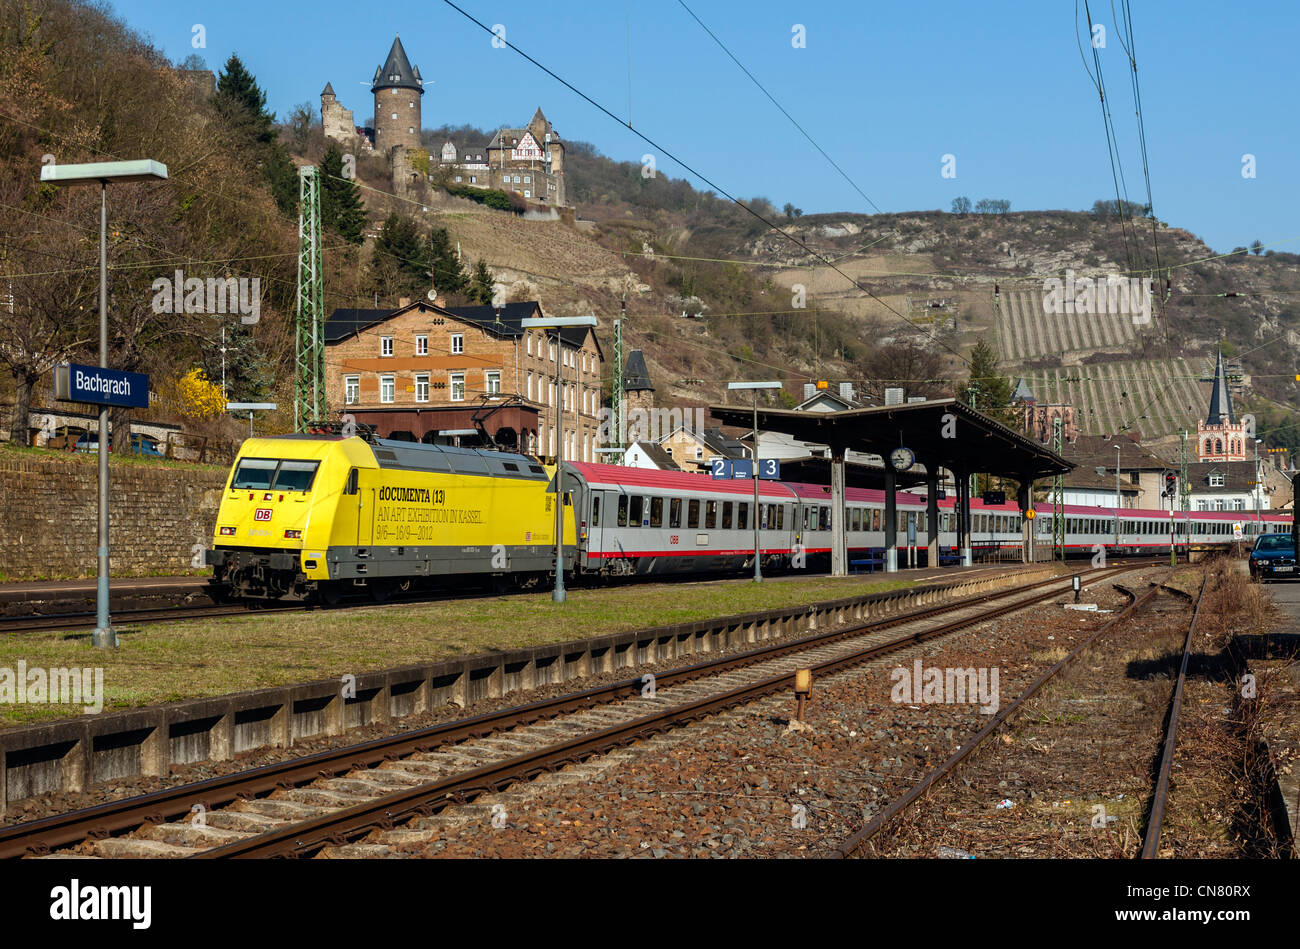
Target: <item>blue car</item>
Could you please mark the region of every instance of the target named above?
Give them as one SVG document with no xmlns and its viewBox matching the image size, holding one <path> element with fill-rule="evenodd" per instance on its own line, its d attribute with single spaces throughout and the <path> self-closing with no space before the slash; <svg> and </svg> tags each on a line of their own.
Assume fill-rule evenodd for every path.
<svg viewBox="0 0 1300 949">
<path fill-rule="evenodd" d="M 1250 553 L 1249 568 L 1252 580 L 1293 577 L 1297 575 L 1296 553 L 1291 533 L 1266 533 L 1258 537 Z"/>
</svg>

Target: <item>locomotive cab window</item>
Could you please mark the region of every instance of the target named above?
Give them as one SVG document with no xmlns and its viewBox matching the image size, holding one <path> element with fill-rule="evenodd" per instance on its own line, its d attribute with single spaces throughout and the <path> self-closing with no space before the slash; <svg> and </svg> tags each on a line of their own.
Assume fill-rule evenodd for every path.
<svg viewBox="0 0 1300 949">
<path fill-rule="evenodd" d="M 320 463 L 316 461 L 245 458 L 240 461 L 231 484 L 231 490 L 273 490 L 301 492 L 309 491 Z"/>
</svg>

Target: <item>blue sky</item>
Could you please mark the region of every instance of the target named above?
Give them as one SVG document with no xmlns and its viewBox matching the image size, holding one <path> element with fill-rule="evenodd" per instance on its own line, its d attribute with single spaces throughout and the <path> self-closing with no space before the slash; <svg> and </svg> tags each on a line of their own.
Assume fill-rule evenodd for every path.
<svg viewBox="0 0 1300 949">
<path fill-rule="evenodd" d="M 772 0 L 687 0 L 691 7 L 879 207 L 886 211 L 948 209 L 954 196 L 1006 198 L 1014 210 L 1088 208 L 1096 198 L 1115 198 L 1098 97 L 1079 55 L 1073 0 L 881 3 L 871 0 L 795 3 Z M 1193 0 L 1131 3 L 1152 189 L 1157 215 L 1223 251 L 1259 239 L 1280 250 L 1300 252 L 1300 150 L 1295 115 L 1300 86 L 1292 51 L 1300 31 L 1300 7 L 1291 0 L 1262 0 L 1237 6 Z M 441 0 L 388 0 L 384 3 L 116 0 L 116 12 L 176 61 L 195 51 L 217 70 L 233 50 L 253 72 L 280 117 L 301 101 L 315 104 L 327 79 L 360 122 L 374 112 L 367 85 L 397 32 L 425 79 L 424 126 L 524 124 L 540 104 L 562 137 L 590 141 L 614 159 L 637 161 L 651 148 L 470 23 Z M 551 3 L 457 0 L 469 12 L 490 25 L 501 23 L 511 41 L 623 118 L 629 109 L 629 23 L 632 124 L 735 195 L 793 202 L 807 213 L 872 210 L 708 37 L 676 0 L 555 0 Z M 1099 49 L 1131 200 L 1146 203 L 1128 68 L 1109 0 L 1096 0 L 1092 19 L 1106 28 L 1105 47 Z M 192 49 L 194 24 L 204 26 L 206 49 Z M 683 170 L 660 154 L 659 170 L 677 178 Z M 955 179 L 941 176 L 944 155 L 955 156 Z M 1242 177 L 1243 155 L 1254 155 L 1255 178 Z M 794 25 L 805 28 L 806 47 L 791 45 Z M 1090 58 L 1081 3 L 1080 29 Z"/>
</svg>

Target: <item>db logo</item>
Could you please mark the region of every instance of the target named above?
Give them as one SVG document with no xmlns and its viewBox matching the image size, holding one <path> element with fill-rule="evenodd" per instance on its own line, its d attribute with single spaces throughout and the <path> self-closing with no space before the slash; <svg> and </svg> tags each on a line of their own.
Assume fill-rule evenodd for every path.
<svg viewBox="0 0 1300 949">
<path fill-rule="evenodd" d="M 679 544 L 679 535 L 670 535 L 669 540 L 670 545 L 675 545 Z"/>
<path fill-rule="evenodd" d="M 261 508 L 255 510 L 254 521 L 270 521 L 272 518 L 272 509 L 259 509 Z"/>
</svg>

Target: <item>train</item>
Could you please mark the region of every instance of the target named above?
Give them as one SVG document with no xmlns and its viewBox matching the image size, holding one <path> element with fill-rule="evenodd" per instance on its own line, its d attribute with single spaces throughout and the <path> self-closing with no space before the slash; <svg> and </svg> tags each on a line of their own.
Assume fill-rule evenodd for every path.
<svg viewBox="0 0 1300 949">
<path fill-rule="evenodd" d="M 225 484 L 207 560 L 214 572 L 207 589 L 214 600 L 275 600 L 286 597 L 333 603 L 358 594 L 382 602 L 401 590 L 482 580 L 499 589 L 532 587 L 554 575 L 557 519 L 562 523 L 563 570 L 571 578 L 595 580 L 736 572 L 753 567 L 756 516 L 762 567 L 771 571 L 829 566 L 834 515 L 828 485 L 760 480 L 757 512 L 752 481 L 715 480 L 707 475 L 583 462 L 565 463 L 563 513 L 555 516 L 555 466 L 523 454 L 350 435 L 293 435 L 247 439 L 240 448 Z M 1099 550 L 1124 555 L 1223 545 L 1234 538 L 1234 525 L 1242 523 L 1244 535 L 1292 530 L 1290 512 L 1194 511 L 1171 518 L 1169 511 L 1123 509 L 1117 526 L 1113 509 L 1065 505 L 1065 551 L 1090 556 Z M 937 525 L 930 525 L 925 496 L 903 491 L 896 494 L 898 564 L 928 565 L 930 529 L 937 529 L 940 564 L 957 562 L 954 501 L 941 498 Z M 884 491 L 849 487 L 844 512 L 849 563 L 877 564 L 886 544 Z M 991 504 L 972 498 L 969 545 L 980 558 L 994 553 L 1020 559 L 1024 513 L 1013 503 Z M 1031 523 L 1040 551 L 1052 547 L 1052 514 L 1045 511 Z"/>
</svg>

